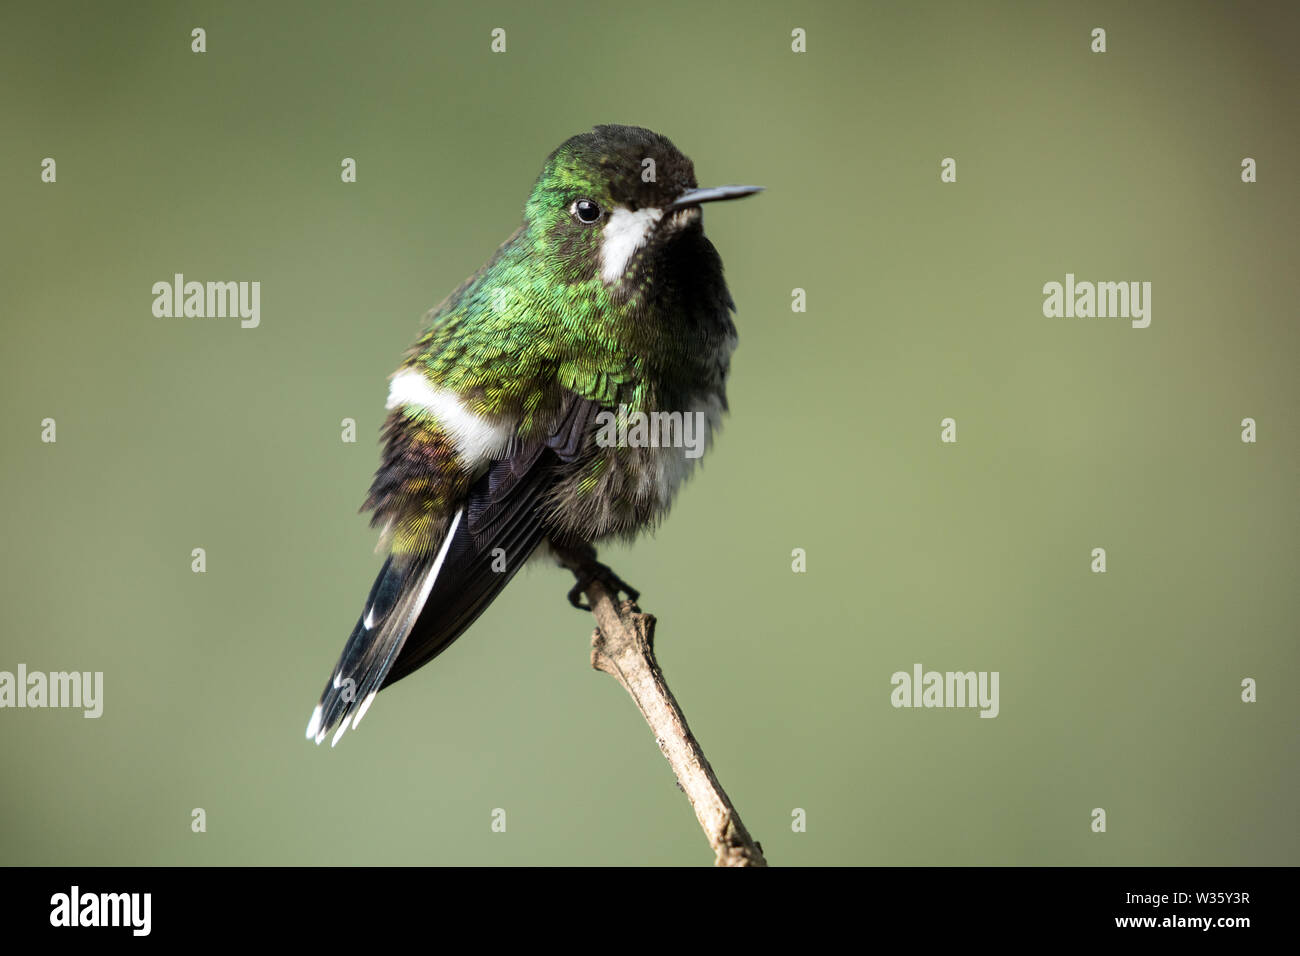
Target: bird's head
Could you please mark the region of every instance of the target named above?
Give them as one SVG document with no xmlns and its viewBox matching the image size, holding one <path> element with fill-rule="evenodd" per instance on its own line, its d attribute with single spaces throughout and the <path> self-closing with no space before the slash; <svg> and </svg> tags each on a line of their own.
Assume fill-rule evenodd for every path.
<svg viewBox="0 0 1300 956">
<path fill-rule="evenodd" d="M 528 232 L 536 250 L 548 254 L 571 282 L 598 279 L 605 287 L 618 287 L 634 277 L 649 278 L 646 267 L 655 253 L 682 236 L 701 229 L 701 203 L 744 197 L 763 187 L 735 185 L 701 189 L 697 185 L 693 165 L 666 137 L 644 128 L 605 124 L 567 140 L 550 155 L 525 207 Z"/>
</svg>

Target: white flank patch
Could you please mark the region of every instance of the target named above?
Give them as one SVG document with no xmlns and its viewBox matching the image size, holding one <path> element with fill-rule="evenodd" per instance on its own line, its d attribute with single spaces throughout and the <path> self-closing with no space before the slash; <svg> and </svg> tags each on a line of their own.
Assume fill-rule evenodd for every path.
<svg viewBox="0 0 1300 956">
<path fill-rule="evenodd" d="M 404 369 L 392 378 L 386 407 L 390 410 L 398 406 L 414 406 L 428 410 L 451 438 L 460 457 L 468 470 L 473 470 L 483 463 L 496 458 L 503 452 L 510 438 L 512 429 L 509 424 L 494 422 L 467 409 L 458 394 L 451 390 L 433 387 L 421 372 L 415 369 Z"/>
<path fill-rule="evenodd" d="M 605 284 L 610 285 L 619 281 L 637 251 L 642 246 L 662 215 L 662 210 L 655 208 L 644 208 L 634 212 L 622 207 L 617 207 L 610 212 L 604 225 L 601 249 L 601 278 Z"/>
</svg>

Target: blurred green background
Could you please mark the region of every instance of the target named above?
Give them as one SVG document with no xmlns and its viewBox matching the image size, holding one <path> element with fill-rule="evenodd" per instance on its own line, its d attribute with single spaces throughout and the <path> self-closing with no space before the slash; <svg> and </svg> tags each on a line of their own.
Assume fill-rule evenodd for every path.
<svg viewBox="0 0 1300 956">
<path fill-rule="evenodd" d="M 616 682 L 587 668 L 590 619 L 567 607 L 563 571 L 532 568 L 439 661 L 381 695 L 364 724 L 332 751 L 306 743 L 302 731 L 381 560 L 359 506 L 374 470 L 388 376 L 419 332 L 422 316 L 512 232 L 544 156 L 568 136 L 607 121 L 663 131 L 694 160 L 701 183 L 762 182 L 765 195 L 705 213 L 740 311 L 727 427 L 656 537 L 604 553 L 658 617 L 660 661 L 718 774 L 773 864 L 1300 864 L 1297 828 L 1297 351 L 1296 18 L 1294 4 L 471 4 L 11 3 L 0 13 L 3 476 L 0 669 L 104 671 L 105 712 L 0 710 L 0 861 L 59 864 L 709 864 L 712 856 L 649 731 Z M 890 707 L 890 675 L 920 662 L 929 670 L 999 670 L 1001 715 Z M 262 322 L 153 318 L 151 286 L 178 271 L 195 280 L 260 280 Z M 1077 278 L 1152 281 L 1152 322 L 1044 318 L 1042 285 Z M 958 444 L 939 443 L 940 419 L 957 419 Z M 342 157 L 358 160 L 358 183 L 340 183 Z M 1108 549 L 1108 573 L 1090 573 L 1092 548 Z M 1258 703 L 1240 702 L 1242 678 L 1259 680 Z M 1258 160 L 1258 184 L 1240 182 L 1244 156 Z M 942 158 L 957 159 L 958 182 L 940 183 Z M 1258 444 L 1240 442 L 1245 416 L 1258 420 Z M 357 419 L 358 442 L 340 441 L 341 418 Z M 494 27 L 507 29 L 507 53 L 488 51 Z M 39 441 L 44 417 L 57 419 L 57 444 Z M 207 573 L 190 572 L 192 548 L 207 549 Z M 45 156 L 57 159 L 57 184 L 39 181 Z M 1092 808 L 1108 811 L 1107 833 L 1090 832 Z M 1108 30 L 1105 55 L 1088 50 L 1096 26 Z M 193 27 L 207 30 L 207 53 L 190 52 Z M 207 833 L 190 832 L 193 807 L 207 811 Z M 807 53 L 790 52 L 793 28 L 807 30 Z M 794 547 L 807 549 L 807 573 L 791 573 Z M 793 288 L 807 290 L 807 313 L 790 311 Z M 507 832 L 491 832 L 492 809 L 507 810 Z"/>
</svg>

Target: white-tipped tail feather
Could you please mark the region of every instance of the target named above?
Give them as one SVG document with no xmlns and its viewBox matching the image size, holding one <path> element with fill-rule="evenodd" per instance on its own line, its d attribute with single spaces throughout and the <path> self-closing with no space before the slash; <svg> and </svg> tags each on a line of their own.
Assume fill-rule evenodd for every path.
<svg viewBox="0 0 1300 956">
<path fill-rule="evenodd" d="M 314 738 L 319 730 L 323 712 L 323 706 L 319 703 L 314 710 L 306 732 L 306 737 L 310 739 Z"/>
<path fill-rule="evenodd" d="M 394 563 L 392 556 L 381 572 L 363 613 L 309 722 L 307 736 L 319 745 L 333 729 L 331 746 L 335 746 L 349 727 L 355 729 L 371 705 L 426 603 L 443 566 L 464 514 L 462 507 L 452 518 L 437 554 L 432 563 L 426 559 L 410 566 Z"/>
</svg>

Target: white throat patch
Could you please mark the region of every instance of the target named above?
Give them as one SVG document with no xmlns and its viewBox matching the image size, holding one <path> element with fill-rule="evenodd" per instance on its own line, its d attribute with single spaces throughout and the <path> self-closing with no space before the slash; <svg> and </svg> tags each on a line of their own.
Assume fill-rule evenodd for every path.
<svg viewBox="0 0 1300 956">
<path fill-rule="evenodd" d="M 610 211 L 604 226 L 601 247 L 601 280 L 609 286 L 619 281 L 635 254 L 642 246 L 662 215 L 662 210 L 655 208 L 643 208 L 634 212 L 621 206 Z"/>
</svg>

